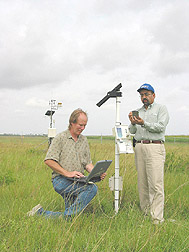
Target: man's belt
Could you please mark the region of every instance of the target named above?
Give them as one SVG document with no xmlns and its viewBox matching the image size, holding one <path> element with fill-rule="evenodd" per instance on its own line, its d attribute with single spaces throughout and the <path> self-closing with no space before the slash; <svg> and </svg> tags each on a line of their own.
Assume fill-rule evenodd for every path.
<svg viewBox="0 0 189 252">
<path fill-rule="evenodd" d="M 164 142 L 165 141 L 153 140 L 143 140 L 139 141 L 136 141 L 136 143 L 151 144 L 149 143 L 159 144 L 163 144 Z"/>
</svg>

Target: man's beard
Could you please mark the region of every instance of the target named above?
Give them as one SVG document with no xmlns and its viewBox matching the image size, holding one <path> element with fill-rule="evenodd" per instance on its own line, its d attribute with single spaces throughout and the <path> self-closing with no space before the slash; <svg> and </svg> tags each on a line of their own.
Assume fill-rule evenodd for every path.
<svg viewBox="0 0 189 252">
<path fill-rule="evenodd" d="M 150 104 L 150 103 L 146 98 L 142 100 L 143 104 L 148 107 Z"/>
</svg>

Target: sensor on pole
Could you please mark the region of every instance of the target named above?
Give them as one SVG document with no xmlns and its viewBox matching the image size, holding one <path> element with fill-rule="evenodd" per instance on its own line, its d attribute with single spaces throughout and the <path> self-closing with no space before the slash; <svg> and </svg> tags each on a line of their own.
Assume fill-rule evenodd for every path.
<svg viewBox="0 0 189 252">
<path fill-rule="evenodd" d="M 56 103 L 56 100 L 51 100 L 49 101 L 50 109 L 51 110 L 46 110 L 48 111 L 44 114 L 50 117 L 50 127 L 48 129 L 48 133 L 49 145 L 50 145 L 53 139 L 56 135 L 55 120 L 54 121 L 54 126 L 53 123 L 53 116 L 55 112 L 55 110 L 58 110 L 58 108 L 62 107 L 62 103 L 58 102 L 60 103 Z"/>
</svg>

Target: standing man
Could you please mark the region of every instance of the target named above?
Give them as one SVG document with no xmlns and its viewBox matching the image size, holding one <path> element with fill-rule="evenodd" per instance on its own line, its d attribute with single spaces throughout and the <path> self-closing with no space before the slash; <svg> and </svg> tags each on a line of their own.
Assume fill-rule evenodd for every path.
<svg viewBox="0 0 189 252">
<path fill-rule="evenodd" d="M 169 121 L 169 116 L 166 106 L 158 104 L 154 102 L 155 96 L 155 92 L 153 87 L 149 84 L 144 84 L 137 90 L 140 94 L 141 100 L 144 105 L 138 110 L 139 114 L 137 117 L 132 115 L 132 112 L 129 113 L 129 118 L 131 122 L 129 129 L 132 134 L 135 134 L 134 138 L 136 139 L 135 154 L 135 159 L 136 167 L 138 175 L 138 187 L 140 203 L 140 207 L 145 214 L 150 213 L 154 224 L 158 224 L 164 221 L 163 215 L 164 207 L 164 174 L 165 150 L 164 144 L 165 138 L 165 130 L 167 125 Z"/>
<path fill-rule="evenodd" d="M 90 173 L 94 167 L 91 160 L 90 152 L 88 142 L 86 137 L 81 134 L 85 128 L 87 124 L 88 118 L 86 112 L 80 109 L 75 109 L 72 113 L 69 120 L 69 125 L 68 129 L 57 135 L 53 140 L 50 146 L 45 159 L 45 164 L 49 166 L 53 170 L 52 175 L 52 183 L 55 190 L 58 193 L 62 196 L 65 202 L 65 209 L 64 213 L 60 212 L 45 211 L 40 204 L 33 208 L 28 214 L 29 216 L 33 216 L 35 213 L 43 215 L 48 217 L 59 216 L 63 215 L 65 219 L 70 219 L 74 215 L 80 212 L 86 207 L 96 194 L 98 187 L 94 184 L 89 184 L 79 183 L 69 179 L 70 178 L 79 178 L 84 176 L 84 169 Z M 105 179 L 106 173 L 101 175 L 101 179 Z"/>
</svg>

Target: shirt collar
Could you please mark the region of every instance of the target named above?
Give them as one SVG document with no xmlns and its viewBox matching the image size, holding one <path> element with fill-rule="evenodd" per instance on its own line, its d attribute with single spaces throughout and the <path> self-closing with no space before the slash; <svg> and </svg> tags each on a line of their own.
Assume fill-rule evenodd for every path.
<svg viewBox="0 0 189 252">
<path fill-rule="evenodd" d="M 68 128 L 65 132 L 66 132 L 66 135 L 68 139 L 69 139 L 73 138 Z"/>
<path fill-rule="evenodd" d="M 68 128 L 66 131 L 66 132 L 68 139 L 73 139 L 74 140 Z M 80 134 L 78 137 L 78 141 L 81 137 L 81 136 Z"/>
<path fill-rule="evenodd" d="M 148 106 L 148 109 L 150 109 L 154 106 L 155 102 L 154 102 Z M 143 109 L 146 110 L 144 105 L 143 104 Z"/>
</svg>

